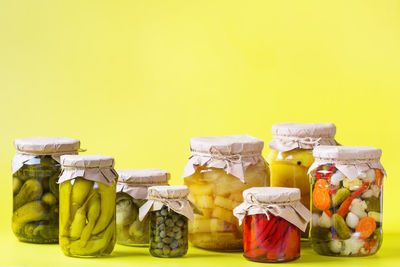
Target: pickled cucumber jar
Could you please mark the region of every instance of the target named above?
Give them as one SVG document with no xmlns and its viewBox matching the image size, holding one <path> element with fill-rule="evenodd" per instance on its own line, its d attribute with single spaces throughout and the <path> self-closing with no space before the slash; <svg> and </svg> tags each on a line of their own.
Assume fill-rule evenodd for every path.
<svg viewBox="0 0 400 267">
<path fill-rule="evenodd" d="M 144 220 L 148 213 L 150 224 L 149 238 L 150 242 L 149 249 L 152 256 L 166 258 L 171 258 L 184 256 L 187 252 L 188 248 L 188 219 L 192 220 L 197 209 L 196 205 L 191 202 L 188 198 L 189 190 L 187 186 L 153 186 L 148 189 L 148 200 L 139 210 L 139 216 L 140 220 Z"/>
<path fill-rule="evenodd" d="M 366 147 L 326 146 L 319 146 L 313 150 L 315 161 L 309 169 L 312 182 L 312 216 L 311 239 L 313 249 L 319 254 L 333 256 L 365 256 L 375 254 L 382 244 L 382 201 L 383 179 L 386 173 L 380 162 L 381 150 L 376 148 Z"/>
<path fill-rule="evenodd" d="M 65 255 L 76 257 L 98 257 L 110 254 L 114 247 L 116 239 L 115 209 L 116 193 L 116 180 L 118 175 L 114 168 L 114 160 L 112 157 L 97 155 L 69 155 L 61 157 L 62 171 L 59 179 L 60 201 L 60 220 L 59 243 Z"/>
<path fill-rule="evenodd" d="M 302 194 L 301 199 L 301 203 L 305 206 L 310 209 L 310 185 L 307 172 L 314 160 L 312 153 L 313 148 L 319 145 L 337 145 L 335 138 L 336 128 L 334 124 L 330 123 L 276 123 L 272 127 L 273 140 L 268 144 L 271 150 L 266 159 L 269 165 L 271 173 L 271 187 L 288 187 L 299 188 Z M 309 230 L 302 233 L 302 238 L 308 238 Z"/>
<path fill-rule="evenodd" d="M 117 172 L 119 176 L 117 184 L 116 214 L 117 236 L 117 243 L 130 246 L 149 246 L 149 221 L 148 217 L 141 221 L 139 219 L 139 209 L 147 200 L 147 192 L 149 187 L 157 185 L 168 185 L 168 181 L 170 176 L 169 172 L 159 169 L 128 169 L 124 170 L 118 170 Z"/>
<path fill-rule="evenodd" d="M 12 229 L 17 238 L 21 241 L 35 243 L 58 243 L 59 213 L 59 195 L 57 181 L 61 171 L 60 164 L 60 156 L 66 154 L 77 154 L 80 147 L 80 140 L 61 137 L 35 137 L 14 140 L 14 144 L 17 152 L 12 161 L 13 187 L 13 206 Z"/>
<path fill-rule="evenodd" d="M 243 246 L 242 235 L 242 230 L 233 214 L 233 208 L 243 202 L 242 191 L 251 187 L 269 186 L 269 174 L 267 165 L 262 156 L 263 141 L 254 137 L 246 135 L 236 135 L 234 136 L 196 137 L 191 139 L 190 148 L 192 154 L 184 170 L 184 183 L 190 188 L 190 199 L 198 205 L 204 215 L 195 215 L 195 219 L 189 226 L 189 239 L 193 245 L 201 248 L 213 250 L 232 251 L 241 250 Z"/>
<path fill-rule="evenodd" d="M 244 251 L 244 257 L 251 261 L 262 262 L 282 262 L 294 260 L 300 257 L 300 231 L 305 231 L 311 216 L 310 211 L 300 203 L 300 190 L 296 188 L 268 187 L 255 187 L 243 191 L 244 202 L 234 209 L 234 214 L 239 220 L 240 225 L 244 220 L 244 235 L 243 239 Z"/>
</svg>

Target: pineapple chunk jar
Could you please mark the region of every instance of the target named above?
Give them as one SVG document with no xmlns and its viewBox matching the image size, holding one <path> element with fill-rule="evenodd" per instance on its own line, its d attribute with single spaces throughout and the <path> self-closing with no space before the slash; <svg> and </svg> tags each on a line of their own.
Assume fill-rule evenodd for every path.
<svg viewBox="0 0 400 267">
<path fill-rule="evenodd" d="M 190 144 L 191 155 L 184 170 L 184 182 L 190 189 L 189 197 L 202 211 L 203 215 L 195 215 L 194 222 L 189 224 L 189 240 L 195 246 L 206 249 L 215 250 L 234 251 L 241 250 L 243 246 L 242 235 L 242 230 L 233 214 L 233 209 L 243 201 L 242 193 L 246 188 L 269 186 L 269 173 L 267 165 L 262 155 L 263 141 L 254 137 L 246 135 L 233 135 L 235 136 L 196 137 L 191 139 Z"/>
<path fill-rule="evenodd" d="M 336 128 L 334 124 L 330 123 L 276 123 L 272 127 L 273 140 L 268 144 L 271 150 L 266 159 L 269 165 L 271 173 L 271 187 L 286 187 L 299 188 L 301 191 L 301 203 L 310 210 L 310 187 L 309 178 L 307 173 L 308 169 L 314 161 L 312 152 L 313 148 L 319 145 L 337 145 L 335 138 Z M 302 238 L 308 238 L 309 234 L 309 229 L 302 233 Z"/>
<path fill-rule="evenodd" d="M 149 187 L 159 185 L 168 185 L 168 181 L 170 176 L 169 172 L 159 169 L 127 169 L 125 170 L 117 170 L 119 176 L 117 184 L 116 211 L 117 243 L 130 246 L 149 246 L 149 220 L 147 218 L 142 221 L 139 220 L 139 208 L 147 201 L 148 189 Z"/>
</svg>

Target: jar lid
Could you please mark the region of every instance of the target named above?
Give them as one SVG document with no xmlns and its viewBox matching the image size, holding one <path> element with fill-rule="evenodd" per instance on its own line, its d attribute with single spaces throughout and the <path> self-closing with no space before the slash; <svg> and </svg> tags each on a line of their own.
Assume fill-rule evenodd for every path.
<svg viewBox="0 0 400 267">
<path fill-rule="evenodd" d="M 149 187 L 148 192 L 148 198 L 150 199 L 155 198 L 159 199 L 160 198 L 171 199 L 182 198 L 186 198 L 190 192 L 187 186 L 183 185 L 173 186 L 164 185 L 166 186 L 155 186 Z"/>
<path fill-rule="evenodd" d="M 170 177 L 170 173 L 166 171 L 159 169 L 126 169 L 122 170 L 116 170 L 119 176 L 118 183 L 133 184 L 131 185 L 142 184 L 167 184 Z"/>
<path fill-rule="evenodd" d="M 291 150 L 297 148 L 308 149 L 312 149 L 318 145 L 338 145 L 334 138 L 336 133 L 336 126 L 332 123 L 277 123 L 272 126 L 271 130 L 274 138 L 269 144 L 269 147 L 277 151 L 283 152 Z"/>
<path fill-rule="evenodd" d="M 204 153 L 207 154 L 228 155 L 238 154 L 242 155 L 251 154 L 261 154 L 264 145 L 263 141 L 257 138 L 247 135 L 234 135 L 230 136 L 207 136 L 197 137 L 191 138 L 190 143 L 190 148 L 192 152 Z"/>
<path fill-rule="evenodd" d="M 18 152 L 24 152 L 34 154 L 44 154 L 65 153 L 69 153 L 67 152 L 75 153 L 79 150 L 80 146 L 80 141 L 76 139 L 69 138 L 63 137 L 33 137 L 29 138 L 16 139 L 14 142 L 15 147 Z"/>
<path fill-rule="evenodd" d="M 313 155 L 315 159 L 322 160 L 339 160 L 343 161 L 350 160 L 348 161 L 357 160 L 379 160 L 382 153 L 381 149 L 371 147 L 363 146 L 317 146 L 313 151 Z"/>
<path fill-rule="evenodd" d="M 61 163 L 63 167 L 69 167 L 90 168 L 105 168 L 110 167 L 110 168 L 114 166 L 114 158 L 109 156 L 99 155 L 64 155 L 62 156 L 61 157 Z"/>
<path fill-rule="evenodd" d="M 243 195 L 244 201 L 250 204 L 255 203 L 261 203 L 265 204 L 274 203 L 276 204 L 281 203 L 285 203 L 299 201 L 301 196 L 300 189 L 296 188 L 276 187 L 253 187 L 243 191 Z"/>
</svg>

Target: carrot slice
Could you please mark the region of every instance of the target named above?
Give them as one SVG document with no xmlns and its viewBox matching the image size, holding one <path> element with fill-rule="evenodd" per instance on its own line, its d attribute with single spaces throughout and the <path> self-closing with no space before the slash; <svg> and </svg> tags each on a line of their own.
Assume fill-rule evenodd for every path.
<svg viewBox="0 0 400 267">
<path fill-rule="evenodd" d="M 374 219 L 371 217 L 367 217 L 360 220 L 356 227 L 356 232 L 359 232 L 360 234 L 360 238 L 368 238 L 374 232 L 376 228 L 376 224 Z"/>
<path fill-rule="evenodd" d="M 375 180 L 378 187 L 381 187 L 384 175 L 382 171 L 379 169 L 375 169 L 375 176 L 376 176 Z"/>
<path fill-rule="evenodd" d="M 321 189 L 315 187 L 312 196 L 314 205 L 317 209 L 322 210 L 326 210 L 330 208 L 331 204 L 331 200 L 330 196 L 328 192 Z M 318 180 L 321 181 L 325 181 L 323 180 Z"/>
</svg>

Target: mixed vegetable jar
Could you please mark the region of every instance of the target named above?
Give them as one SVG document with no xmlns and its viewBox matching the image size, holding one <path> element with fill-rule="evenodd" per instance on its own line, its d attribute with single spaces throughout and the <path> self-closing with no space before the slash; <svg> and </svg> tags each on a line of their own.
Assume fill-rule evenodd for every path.
<svg viewBox="0 0 400 267">
<path fill-rule="evenodd" d="M 195 215 L 194 221 L 190 224 L 189 233 L 189 238 L 192 244 L 198 247 L 213 250 L 241 250 L 243 246 L 242 230 L 233 214 L 233 209 L 243 201 L 242 193 L 246 188 L 267 186 L 269 182 L 269 174 L 267 165 L 262 156 L 263 141 L 254 137 L 246 135 L 237 135 L 233 136 L 197 137 L 191 139 L 190 145 L 191 155 L 185 168 L 183 176 L 185 184 L 190 188 L 190 199 L 197 204 L 203 215 Z"/>
<path fill-rule="evenodd" d="M 307 172 L 314 160 L 312 153 L 313 148 L 319 145 L 337 145 L 335 138 L 336 128 L 334 124 L 330 123 L 277 123 L 272 126 L 273 139 L 269 144 L 271 151 L 267 157 L 267 161 L 271 171 L 271 186 L 276 187 L 288 187 L 299 188 L 301 191 L 301 201 L 303 205 L 310 209 L 310 186 Z M 302 237 L 307 239 L 309 232 L 308 230 L 302 233 Z"/>
<path fill-rule="evenodd" d="M 118 179 L 116 191 L 117 191 L 116 206 L 117 243 L 124 245 L 135 246 L 148 246 L 149 242 L 149 222 L 148 217 L 141 221 L 139 219 L 139 209 L 147 200 L 148 189 L 150 186 L 161 185 L 168 185 L 170 174 L 164 170 L 156 169 L 129 169 L 125 170 L 118 170 Z"/>
<path fill-rule="evenodd" d="M 61 157 L 62 171 L 58 182 L 60 185 L 60 229 L 59 239 L 60 245 L 65 255 L 77 257 L 97 257 L 110 254 L 114 248 L 116 227 L 115 220 L 116 182 L 118 176 L 116 172 L 113 168 L 115 160 L 111 157 L 96 155 L 68 155 Z"/>
<path fill-rule="evenodd" d="M 139 216 L 140 220 L 144 219 L 149 212 L 150 230 L 150 242 L 149 249 L 152 256 L 166 258 L 180 257 L 186 255 L 188 248 L 188 219 L 192 220 L 197 207 L 187 198 L 189 191 L 188 186 L 153 186 L 148 189 L 148 201 L 139 209 Z"/>
<path fill-rule="evenodd" d="M 318 254 L 336 256 L 363 256 L 375 254 L 382 244 L 382 199 L 383 179 L 385 172 L 380 162 L 381 150 L 376 148 L 366 147 L 320 146 L 313 151 L 315 161 L 309 170 L 312 180 L 312 218 L 311 239 L 313 248 Z"/>
<path fill-rule="evenodd" d="M 31 138 L 18 139 L 14 142 L 17 152 L 12 161 L 13 187 L 13 205 L 12 228 L 13 232 L 20 241 L 36 243 L 58 243 L 59 214 L 59 194 L 57 182 L 61 170 L 60 163 L 60 156 L 66 154 L 77 154 L 80 147 L 79 140 L 62 137 L 35 137 Z"/>
<path fill-rule="evenodd" d="M 300 203 L 300 190 L 296 188 L 268 187 L 255 187 L 243 191 L 244 202 L 234 209 L 234 214 L 239 220 L 240 225 L 244 220 L 244 225 L 243 229 L 244 233 L 243 241 L 244 253 L 244 257 L 252 261 L 263 262 L 281 262 L 294 260 L 300 257 L 300 232 L 305 230 L 311 218 L 311 214 L 309 210 Z"/>
</svg>

